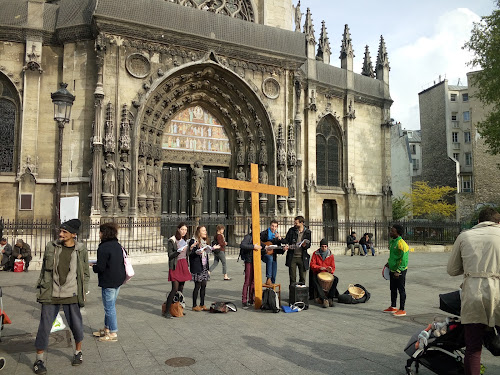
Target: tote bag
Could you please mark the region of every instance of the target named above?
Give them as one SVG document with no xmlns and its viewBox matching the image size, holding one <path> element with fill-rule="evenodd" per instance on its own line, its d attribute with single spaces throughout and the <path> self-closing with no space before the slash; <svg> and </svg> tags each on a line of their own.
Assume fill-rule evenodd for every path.
<svg viewBox="0 0 500 375">
<path fill-rule="evenodd" d="M 130 258 L 128 258 L 127 254 L 124 248 L 122 246 L 122 249 L 124 261 L 126 276 L 125 280 L 123 284 L 127 283 L 135 274 Z"/>
</svg>

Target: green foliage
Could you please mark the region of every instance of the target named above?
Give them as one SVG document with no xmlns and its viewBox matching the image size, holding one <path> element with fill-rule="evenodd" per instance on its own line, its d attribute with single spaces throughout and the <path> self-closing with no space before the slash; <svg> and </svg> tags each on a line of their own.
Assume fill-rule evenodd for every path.
<svg viewBox="0 0 500 375">
<path fill-rule="evenodd" d="M 404 197 L 397 197 L 392 199 L 392 216 L 393 220 L 399 220 L 408 216 L 411 214 L 411 206 L 409 202 L 407 197 L 403 196 Z"/>
<path fill-rule="evenodd" d="M 441 220 L 447 218 L 451 218 L 454 216 L 456 208 L 455 204 L 448 203 L 448 201 L 456 190 L 455 188 L 448 186 L 429 187 L 428 182 L 418 181 L 413 184 L 412 192 L 404 194 L 411 202 L 413 216 L 416 217 L 433 220 Z"/>
<path fill-rule="evenodd" d="M 463 48 L 473 52 L 474 56 L 468 65 L 473 68 L 478 68 L 483 69 L 470 76 L 472 81 L 468 83 L 476 86 L 478 90 L 477 97 L 484 105 L 488 105 L 491 109 L 485 119 L 477 124 L 478 131 L 484 139 L 491 154 L 500 154 L 500 42 L 500 9 L 495 9 L 491 15 L 482 17 L 481 21 L 474 24 L 470 40 L 465 44 Z M 496 1 L 497 8 L 500 8 L 500 0 Z"/>
</svg>

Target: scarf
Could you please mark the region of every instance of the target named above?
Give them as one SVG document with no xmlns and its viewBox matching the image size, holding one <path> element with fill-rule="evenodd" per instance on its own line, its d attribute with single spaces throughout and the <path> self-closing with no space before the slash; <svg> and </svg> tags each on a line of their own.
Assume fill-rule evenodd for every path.
<svg viewBox="0 0 500 375">
<path fill-rule="evenodd" d="M 268 232 L 267 237 L 268 235 L 268 241 L 270 241 L 274 239 L 275 237 L 275 233 L 272 232 L 270 227 L 269 229 L 268 227 Z"/>
</svg>

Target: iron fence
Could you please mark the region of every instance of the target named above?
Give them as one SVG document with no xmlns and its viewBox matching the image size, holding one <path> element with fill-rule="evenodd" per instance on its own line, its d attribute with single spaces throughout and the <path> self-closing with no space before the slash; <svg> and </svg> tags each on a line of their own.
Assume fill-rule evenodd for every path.
<svg viewBox="0 0 500 375">
<path fill-rule="evenodd" d="M 119 242 L 130 252 L 139 254 L 165 251 L 164 241 L 174 234 L 179 223 L 183 222 L 187 225 L 189 237 L 194 234 L 197 225 L 202 225 L 206 227 L 211 239 L 216 235 L 216 226 L 220 224 L 224 225 L 226 238 L 228 242 L 227 253 L 232 254 L 237 254 L 242 237 L 251 230 L 251 219 L 247 217 L 229 217 L 201 218 L 199 223 L 192 218 L 172 217 L 155 218 L 117 218 L 113 220 L 119 225 Z M 340 247 L 345 245 L 347 235 L 354 231 L 358 234 L 358 238 L 365 233 L 372 233 L 375 247 L 384 248 L 388 246 L 389 237 L 388 232 L 392 223 L 381 221 L 334 221 L 308 220 L 305 224 L 312 232 L 312 247 L 319 247 L 319 243 L 323 238 L 327 239 L 331 247 Z M 0 229 L 3 224 L 3 236 L 12 244 L 18 239 L 22 239 L 31 246 L 33 256 L 41 257 L 46 243 L 54 239 L 53 222 L 49 220 L 13 220 L 0 218 Z M 404 239 L 411 244 L 452 244 L 464 226 L 462 222 L 430 222 L 414 220 L 397 222 L 405 229 Z M 91 256 L 95 256 L 99 241 L 99 224 L 112 220 L 103 218 L 99 221 L 82 220 L 82 225 L 78 239 L 86 244 Z M 289 228 L 293 226 L 293 218 L 279 218 L 278 223 L 278 233 L 284 238 Z M 270 218 L 260 218 L 261 231 L 269 227 Z"/>
</svg>

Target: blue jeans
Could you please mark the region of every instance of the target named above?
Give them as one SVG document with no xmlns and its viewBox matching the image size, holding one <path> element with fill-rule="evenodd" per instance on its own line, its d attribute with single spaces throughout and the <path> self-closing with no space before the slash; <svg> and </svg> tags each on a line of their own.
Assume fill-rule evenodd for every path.
<svg viewBox="0 0 500 375">
<path fill-rule="evenodd" d="M 115 303 L 118 296 L 120 287 L 116 288 L 102 288 L 102 299 L 105 315 L 104 324 L 106 329 L 107 327 L 111 333 L 116 333 L 118 330 L 117 325 L 117 321 Z"/>
<path fill-rule="evenodd" d="M 271 255 L 265 254 L 262 259 L 266 264 L 266 278 L 270 278 L 272 283 L 274 284 L 276 280 L 277 270 L 277 262 L 273 260 L 273 255 Z"/>
</svg>

